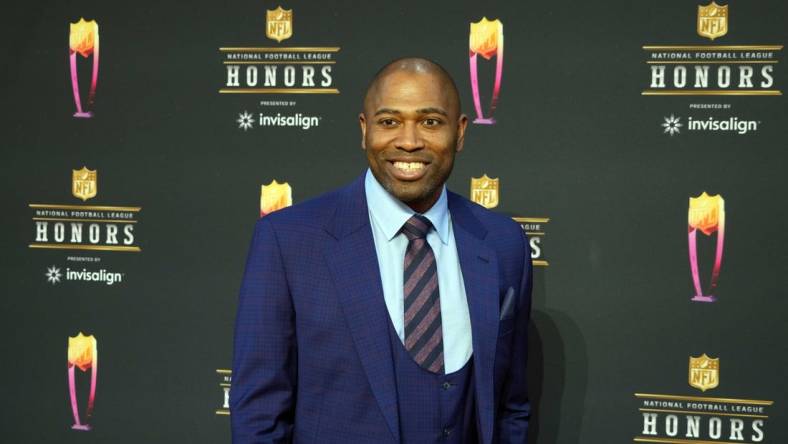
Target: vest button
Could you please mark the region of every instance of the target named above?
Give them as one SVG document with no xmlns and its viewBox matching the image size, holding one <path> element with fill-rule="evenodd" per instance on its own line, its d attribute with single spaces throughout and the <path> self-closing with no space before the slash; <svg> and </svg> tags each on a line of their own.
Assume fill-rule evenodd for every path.
<svg viewBox="0 0 788 444">
<path fill-rule="evenodd" d="M 445 390 L 449 390 L 452 386 L 452 384 L 448 382 L 444 382 L 442 385 L 442 388 Z"/>
</svg>

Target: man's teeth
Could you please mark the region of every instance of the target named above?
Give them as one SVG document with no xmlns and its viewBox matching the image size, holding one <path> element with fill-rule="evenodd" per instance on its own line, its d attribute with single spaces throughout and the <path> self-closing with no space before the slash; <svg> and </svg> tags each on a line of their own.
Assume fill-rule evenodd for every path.
<svg viewBox="0 0 788 444">
<path fill-rule="evenodd" d="M 397 168 L 406 171 L 412 171 L 419 170 L 423 168 L 425 164 L 421 162 L 406 162 L 396 161 L 392 164 Z"/>
</svg>

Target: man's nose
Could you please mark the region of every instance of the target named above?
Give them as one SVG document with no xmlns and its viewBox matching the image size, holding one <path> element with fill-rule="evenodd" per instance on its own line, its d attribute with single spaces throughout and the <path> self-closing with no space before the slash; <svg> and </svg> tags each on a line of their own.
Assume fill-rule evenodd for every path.
<svg viewBox="0 0 788 444">
<path fill-rule="evenodd" d="M 399 135 L 396 141 L 396 147 L 406 151 L 413 151 L 421 149 L 425 146 L 419 132 L 416 123 L 408 122 L 403 125 L 403 126 Z"/>
</svg>

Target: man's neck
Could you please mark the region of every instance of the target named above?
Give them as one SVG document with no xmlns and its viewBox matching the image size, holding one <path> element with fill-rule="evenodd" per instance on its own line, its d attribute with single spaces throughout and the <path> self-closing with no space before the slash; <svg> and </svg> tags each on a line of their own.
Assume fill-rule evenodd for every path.
<svg viewBox="0 0 788 444">
<path fill-rule="evenodd" d="M 434 195 L 424 199 L 418 201 L 408 202 L 402 202 L 405 204 L 416 212 L 422 214 L 426 213 L 439 199 L 442 191 L 442 186 Z"/>
</svg>

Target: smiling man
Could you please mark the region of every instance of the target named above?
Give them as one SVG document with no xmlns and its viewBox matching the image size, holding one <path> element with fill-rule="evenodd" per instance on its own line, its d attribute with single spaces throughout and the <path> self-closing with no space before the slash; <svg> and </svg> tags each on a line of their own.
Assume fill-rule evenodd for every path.
<svg viewBox="0 0 788 444">
<path fill-rule="evenodd" d="M 491 212 L 445 189 L 457 153 L 462 150 L 468 117 L 461 113 L 458 91 L 449 74 L 435 62 L 419 58 L 397 59 L 380 70 L 369 85 L 359 119 L 369 170 L 347 187 L 264 217 L 256 225 L 240 293 L 236 323 L 231 412 L 233 443 L 526 443 L 530 409 L 526 388 L 527 334 L 531 287 L 531 263 L 527 239 L 519 226 L 506 217 Z"/>
<path fill-rule="evenodd" d="M 418 59 L 404 59 L 388 65 L 380 71 L 370 85 L 364 100 L 364 111 L 359 115 L 362 137 L 362 146 L 366 151 L 370 168 L 377 182 L 396 198 L 418 212 L 424 213 L 439 199 L 444 184 L 451 172 L 456 153 L 462 150 L 467 117 L 460 112 L 460 102 L 457 90 L 452 80 L 441 66 Z"/>
</svg>

